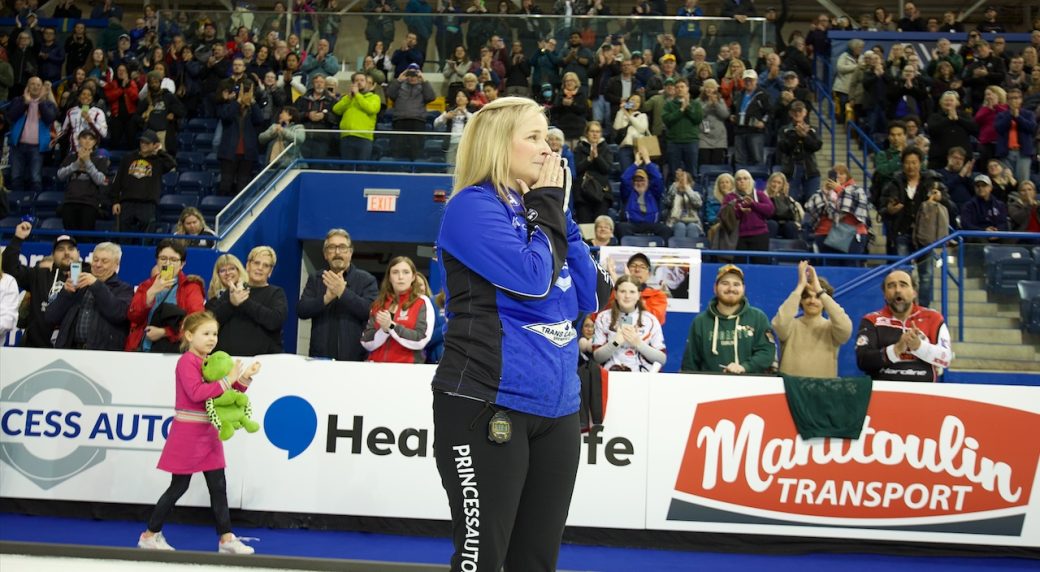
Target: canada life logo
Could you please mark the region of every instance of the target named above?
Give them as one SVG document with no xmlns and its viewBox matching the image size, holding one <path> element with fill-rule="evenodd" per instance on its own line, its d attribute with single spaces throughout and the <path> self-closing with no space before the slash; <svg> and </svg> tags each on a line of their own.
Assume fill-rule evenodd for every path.
<svg viewBox="0 0 1040 572">
<path fill-rule="evenodd" d="M 682 460 L 668 514 L 668 520 L 760 524 L 843 526 L 1009 536 L 1021 536 L 1040 452 L 1040 414 L 974 401 L 930 395 L 874 391 L 860 439 L 813 439 L 806 441 L 798 437 L 784 394 L 755 396 L 698 404 Z"/>
</svg>

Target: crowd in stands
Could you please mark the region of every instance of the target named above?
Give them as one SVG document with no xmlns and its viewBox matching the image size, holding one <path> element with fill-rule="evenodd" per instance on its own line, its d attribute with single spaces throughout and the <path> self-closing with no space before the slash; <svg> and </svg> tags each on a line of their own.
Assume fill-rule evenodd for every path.
<svg viewBox="0 0 1040 572">
<path fill-rule="evenodd" d="M 162 239 L 155 247 L 155 264 L 136 288 L 118 276 L 123 249 L 112 241 L 95 245 L 89 264 L 84 262 L 76 239 L 69 234 L 55 237 L 51 257 L 31 268 L 20 261 L 22 244 L 32 233 L 31 223 L 22 222 L 0 258 L 0 335 L 5 336 L 16 327 L 24 329 L 21 344 L 26 347 L 161 353 L 178 353 L 185 316 L 208 309 L 222 328 L 216 348 L 239 357 L 282 353 L 283 328 L 291 318 L 311 321 L 309 356 L 336 360 L 405 363 L 436 363 L 442 353 L 445 318 L 443 293 L 434 296 L 432 287 L 410 258 L 401 255 L 389 261 L 382 282 L 352 263 L 353 244 L 347 230 L 331 229 L 323 242 L 324 267 L 309 276 L 292 317 L 285 290 L 269 281 L 278 259 L 270 246 L 252 247 L 244 264 L 231 253 L 217 257 L 208 286 L 205 278 L 183 272 L 189 252 L 186 240 Z M 714 296 L 692 322 L 681 361 L 683 373 L 780 374 L 808 377 L 836 377 L 839 349 L 852 336 L 852 320 L 832 297 L 833 290 L 808 262 L 799 263 L 797 285 L 772 318 L 751 304 L 746 292 L 743 269 L 727 263 L 715 275 Z M 662 263 L 655 271 L 648 257 L 638 252 L 627 259 L 624 275 L 614 276 L 614 291 L 607 305 L 584 319 L 578 344 L 580 360 L 617 371 L 657 372 L 667 360 L 664 332 L 668 293 L 679 287 Z M 907 271 L 894 270 L 883 279 L 885 307 L 862 318 L 856 349 L 858 366 L 869 374 L 886 380 L 935 381 L 952 360 L 948 331 L 939 312 L 917 305 L 917 283 Z"/>
</svg>

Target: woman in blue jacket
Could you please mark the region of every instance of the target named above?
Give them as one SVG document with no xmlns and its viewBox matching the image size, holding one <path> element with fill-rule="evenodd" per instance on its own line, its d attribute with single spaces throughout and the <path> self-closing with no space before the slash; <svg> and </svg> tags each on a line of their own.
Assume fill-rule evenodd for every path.
<svg viewBox="0 0 1040 572">
<path fill-rule="evenodd" d="M 220 160 L 221 173 L 220 196 L 236 196 L 250 182 L 259 154 L 259 134 L 266 123 L 261 105 L 256 101 L 253 82 L 245 79 L 237 93 L 229 88 L 224 89 L 223 94 L 225 102 L 218 107 L 217 114 L 221 121 L 222 133 L 217 155 Z"/>
<path fill-rule="evenodd" d="M 468 124 L 459 145 L 452 198 L 445 209 L 438 239 L 439 263 L 443 269 L 447 324 L 443 355 L 432 382 L 436 459 L 452 512 L 454 549 L 450 570 L 507 570 L 554 571 L 579 459 L 579 382 L 576 372 L 578 337 L 573 324 L 580 312 L 594 312 L 609 295 L 609 280 L 592 258 L 566 205 L 572 177 L 546 142 L 548 127 L 542 107 L 527 98 L 505 97 L 485 105 Z"/>
</svg>

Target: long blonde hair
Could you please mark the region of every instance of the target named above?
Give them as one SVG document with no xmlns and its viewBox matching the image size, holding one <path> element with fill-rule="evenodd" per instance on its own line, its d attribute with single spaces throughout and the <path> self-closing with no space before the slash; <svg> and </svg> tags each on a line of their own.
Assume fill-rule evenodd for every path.
<svg viewBox="0 0 1040 572">
<path fill-rule="evenodd" d="M 218 257 L 214 263 L 213 272 L 207 296 L 210 299 L 218 297 L 225 288 L 220 278 L 219 273 L 220 268 L 224 266 L 230 265 L 236 268 L 239 274 L 239 281 L 243 280 L 246 276 L 246 272 L 240 260 L 234 254 L 226 253 Z"/>
<path fill-rule="evenodd" d="M 485 105 L 469 120 L 462 134 L 457 151 L 453 188 L 453 195 L 464 188 L 490 181 L 503 201 L 508 203 L 509 176 L 512 161 L 511 152 L 513 134 L 523 126 L 522 122 L 528 111 L 544 113 L 543 108 L 533 100 L 521 97 L 503 97 Z"/>
</svg>

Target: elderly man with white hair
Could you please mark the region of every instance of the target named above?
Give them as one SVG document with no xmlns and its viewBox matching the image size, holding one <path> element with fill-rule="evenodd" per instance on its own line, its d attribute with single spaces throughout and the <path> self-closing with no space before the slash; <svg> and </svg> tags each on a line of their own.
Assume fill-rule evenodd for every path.
<svg viewBox="0 0 1040 572">
<path fill-rule="evenodd" d="M 127 313 L 133 294 L 133 287 L 120 279 L 117 274 L 122 252 L 119 246 L 110 242 L 102 242 L 94 248 L 89 269 L 85 268 L 76 276 L 73 272 L 59 293 L 47 307 L 44 316 L 45 322 L 59 329 L 54 344 L 55 348 L 119 351 L 124 349 L 129 327 Z"/>
</svg>

